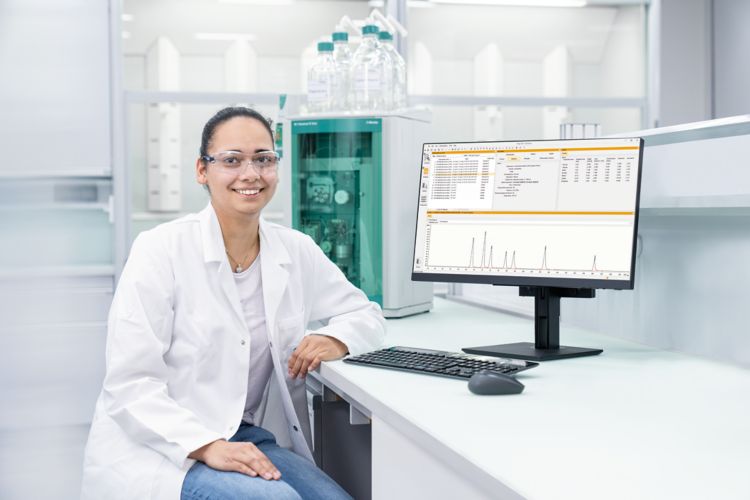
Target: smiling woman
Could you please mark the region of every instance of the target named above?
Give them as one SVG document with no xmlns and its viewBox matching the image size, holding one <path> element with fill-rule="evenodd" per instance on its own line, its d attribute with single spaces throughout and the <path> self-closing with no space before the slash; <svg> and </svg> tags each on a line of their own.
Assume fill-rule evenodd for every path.
<svg viewBox="0 0 750 500">
<path fill-rule="evenodd" d="M 242 271 L 246 262 L 252 262 L 258 254 L 259 248 L 258 223 L 261 211 L 271 199 L 278 185 L 277 168 L 277 154 L 273 151 L 274 143 L 269 122 L 254 110 L 242 107 L 230 107 L 222 110 L 209 120 L 203 130 L 200 157 L 196 163 L 197 182 L 207 187 L 211 197 L 211 204 L 216 212 L 222 231 L 226 252 L 236 272 Z M 231 256 L 246 256 L 239 261 Z"/>
<path fill-rule="evenodd" d="M 211 194 L 211 203 L 216 211 L 224 236 L 224 242 L 230 254 L 234 251 L 237 255 L 256 243 L 246 240 L 250 237 L 258 238 L 257 226 L 261 211 L 272 198 L 278 184 L 277 167 L 277 157 L 273 149 L 273 135 L 268 121 L 255 111 L 247 108 L 224 108 L 210 119 L 203 130 L 201 145 L 201 156 L 195 164 L 198 183 L 206 186 Z M 256 230 L 247 232 L 248 225 Z"/>
<path fill-rule="evenodd" d="M 221 110 L 205 124 L 196 171 L 197 182 L 209 188 L 210 202 L 204 210 L 141 233 L 135 241 L 112 302 L 107 339 L 107 371 L 86 447 L 82 499 L 306 498 L 323 500 L 351 497 L 312 463 L 305 385 L 298 381 L 324 361 L 371 350 L 382 344 L 385 324 L 380 307 L 355 288 L 307 235 L 264 221 L 260 214 L 276 191 L 278 160 L 269 123 L 258 112 L 241 106 Z M 305 329 L 310 322 L 326 325 L 313 331 Z"/>
</svg>

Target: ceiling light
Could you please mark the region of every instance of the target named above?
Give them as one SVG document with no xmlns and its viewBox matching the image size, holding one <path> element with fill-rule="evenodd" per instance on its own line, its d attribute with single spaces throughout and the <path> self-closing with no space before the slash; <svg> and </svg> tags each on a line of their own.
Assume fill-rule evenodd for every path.
<svg viewBox="0 0 750 500">
<path fill-rule="evenodd" d="M 535 7 L 583 7 L 588 3 L 583 0 L 432 0 L 433 3 L 438 4 L 471 5 L 504 6 Z"/>
<path fill-rule="evenodd" d="M 408 0 L 407 3 L 407 7 L 412 8 L 431 8 L 435 6 L 436 5 L 428 0 Z"/>
<path fill-rule="evenodd" d="M 294 0 L 218 0 L 219 3 L 226 3 L 239 4 L 254 5 L 277 6 L 292 5 L 294 2 Z"/>
<path fill-rule="evenodd" d="M 257 39 L 256 35 L 243 33 L 195 33 L 194 38 L 198 40 L 217 41 L 233 41 L 240 40 L 253 41 Z"/>
<path fill-rule="evenodd" d="M 121 15 L 121 18 L 123 22 L 129 22 L 134 20 L 134 16 L 131 14 L 125 14 L 125 13 Z"/>
</svg>

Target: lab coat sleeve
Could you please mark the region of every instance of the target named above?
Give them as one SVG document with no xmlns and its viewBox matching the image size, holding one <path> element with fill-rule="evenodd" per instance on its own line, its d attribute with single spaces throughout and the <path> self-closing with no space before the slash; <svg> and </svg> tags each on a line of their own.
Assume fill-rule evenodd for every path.
<svg viewBox="0 0 750 500">
<path fill-rule="evenodd" d="M 107 368 L 103 390 L 105 406 L 108 414 L 125 432 L 130 438 L 163 454 L 179 467 L 184 467 L 189 453 L 202 446 L 223 437 L 204 426 L 193 412 L 181 406 L 169 395 L 167 366 L 163 357 L 171 343 L 173 319 L 173 293 L 174 281 L 170 260 L 157 233 L 150 231 L 140 235 L 135 241 L 118 285 L 109 316 L 106 356 Z"/>
<path fill-rule="evenodd" d="M 341 341 L 346 345 L 350 354 L 355 355 L 381 347 L 385 337 L 385 320 L 379 305 L 370 301 L 362 291 L 350 283 L 342 272 L 320 249 L 308 236 L 307 238 L 313 270 L 312 306 L 310 310 L 309 321 L 322 321 L 327 325 L 307 333 L 328 335 Z"/>
</svg>

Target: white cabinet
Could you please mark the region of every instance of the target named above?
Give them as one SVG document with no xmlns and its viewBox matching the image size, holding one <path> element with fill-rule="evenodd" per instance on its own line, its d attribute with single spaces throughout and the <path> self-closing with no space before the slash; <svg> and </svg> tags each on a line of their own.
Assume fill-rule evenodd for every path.
<svg viewBox="0 0 750 500">
<path fill-rule="evenodd" d="M 0 139 L 3 145 L 3 160 L 0 164 L 0 176 L 17 175 L 80 175 L 103 176 L 111 173 L 109 2 L 77 0 L 54 1 L 36 0 L 4 0 L 0 6 L 0 69 Z"/>
<path fill-rule="evenodd" d="M 702 213 L 732 212 L 750 207 L 750 172 L 747 168 L 746 152 L 750 146 L 750 115 L 733 117 L 627 133 L 621 136 L 641 136 L 645 139 L 640 205 L 645 214 L 686 214 L 686 211 Z"/>
<path fill-rule="evenodd" d="M 115 237 L 112 210 L 113 139 L 112 126 L 111 9 L 117 10 L 116 2 L 84 0 L 6 0 L 0 3 L 0 142 L 4 156 L 0 166 L 0 318 L 0 391 L 5 397 L 0 407 L 0 438 L 21 428 L 88 424 L 93 414 L 93 406 L 103 378 L 106 319 L 113 292 Z M 0 492 L 5 487 L 0 475 Z"/>
</svg>

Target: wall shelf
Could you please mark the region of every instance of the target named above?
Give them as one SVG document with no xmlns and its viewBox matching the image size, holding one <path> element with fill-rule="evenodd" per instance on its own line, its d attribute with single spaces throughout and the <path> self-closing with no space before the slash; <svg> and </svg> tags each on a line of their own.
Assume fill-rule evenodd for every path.
<svg viewBox="0 0 750 500">
<path fill-rule="evenodd" d="M 110 264 L 102 265 L 84 265 L 62 266 L 27 267 L 21 268 L 4 268 L 0 267 L 0 279 L 28 278 L 33 277 L 106 277 L 113 276 L 115 272 L 115 266 Z"/>
<path fill-rule="evenodd" d="M 750 115 L 741 115 L 732 117 L 690 123 L 666 127 L 642 130 L 630 133 L 611 135 L 607 137 L 643 137 L 647 147 L 728 137 L 750 134 Z"/>
<path fill-rule="evenodd" d="M 642 200 L 640 210 L 643 215 L 733 215 L 737 216 L 750 215 L 750 194 L 744 195 L 719 195 L 695 196 L 656 197 Z"/>
</svg>

